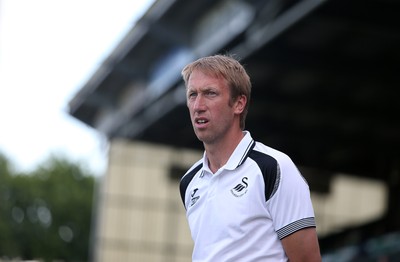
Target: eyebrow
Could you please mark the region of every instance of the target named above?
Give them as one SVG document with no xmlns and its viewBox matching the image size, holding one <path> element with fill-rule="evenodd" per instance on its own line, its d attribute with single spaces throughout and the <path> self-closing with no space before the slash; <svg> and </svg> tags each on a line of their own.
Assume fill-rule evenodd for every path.
<svg viewBox="0 0 400 262">
<path fill-rule="evenodd" d="M 213 86 L 207 86 L 198 88 L 194 88 L 189 86 L 189 87 L 186 88 L 186 90 L 194 90 L 192 89 L 197 90 L 199 90 L 201 92 L 206 91 L 219 89 Z"/>
</svg>

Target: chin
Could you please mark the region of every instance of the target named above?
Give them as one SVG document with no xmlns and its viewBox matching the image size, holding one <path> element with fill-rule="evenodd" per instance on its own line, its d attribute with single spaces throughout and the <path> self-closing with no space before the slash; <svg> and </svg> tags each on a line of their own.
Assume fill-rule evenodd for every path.
<svg viewBox="0 0 400 262">
<path fill-rule="evenodd" d="M 198 139 L 200 141 L 204 143 L 208 140 L 206 136 L 203 134 L 199 134 L 197 131 L 196 136 Z"/>
<path fill-rule="evenodd" d="M 196 134 L 197 137 L 199 141 L 203 142 L 204 144 L 204 137 L 202 136 L 200 136 Z"/>
<path fill-rule="evenodd" d="M 198 139 L 199 140 L 205 144 L 213 144 L 215 142 L 216 138 L 215 134 L 210 133 L 205 130 L 196 130 L 195 133 Z"/>
<path fill-rule="evenodd" d="M 213 137 L 205 136 L 197 136 L 198 139 L 205 144 L 211 145 L 212 144 L 215 142 L 215 138 L 214 140 Z"/>
</svg>

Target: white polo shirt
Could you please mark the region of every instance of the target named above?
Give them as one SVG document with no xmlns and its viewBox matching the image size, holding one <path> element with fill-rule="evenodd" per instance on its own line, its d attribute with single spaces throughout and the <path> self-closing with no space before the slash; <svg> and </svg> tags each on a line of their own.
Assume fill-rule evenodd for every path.
<svg viewBox="0 0 400 262">
<path fill-rule="evenodd" d="M 194 243 L 194 247 L 192 261 L 222 262 L 233 261 L 288 261 L 280 240 L 289 235 L 301 229 L 309 227 L 315 227 L 314 213 L 310 197 L 309 187 L 290 158 L 285 154 L 253 140 L 249 132 L 245 132 L 245 136 L 234 151 L 227 163 L 214 174 L 209 170 L 206 152 L 203 159 L 194 164 L 182 178 L 180 185 L 181 194 L 186 210 L 186 214 Z"/>
</svg>

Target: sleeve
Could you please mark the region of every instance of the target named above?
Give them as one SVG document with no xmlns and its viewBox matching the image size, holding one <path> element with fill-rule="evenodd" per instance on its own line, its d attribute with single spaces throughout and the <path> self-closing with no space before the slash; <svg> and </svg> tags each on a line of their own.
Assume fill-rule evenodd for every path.
<svg viewBox="0 0 400 262">
<path fill-rule="evenodd" d="M 279 180 L 277 189 L 273 196 L 268 200 L 267 205 L 272 217 L 275 230 L 277 232 L 279 239 L 281 239 L 299 230 L 310 227 L 316 227 L 313 207 L 311 202 L 309 186 L 293 162 L 288 156 L 285 155 L 279 159 L 278 158 L 277 177 Z"/>
</svg>

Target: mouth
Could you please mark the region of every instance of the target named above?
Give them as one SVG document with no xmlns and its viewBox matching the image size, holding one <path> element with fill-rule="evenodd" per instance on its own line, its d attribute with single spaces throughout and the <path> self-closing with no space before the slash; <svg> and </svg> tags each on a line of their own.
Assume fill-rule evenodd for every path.
<svg viewBox="0 0 400 262">
<path fill-rule="evenodd" d="M 207 119 L 203 118 L 196 118 L 194 122 L 196 127 L 199 128 L 205 127 L 206 125 L 209 121 Z"/>
</svg>

